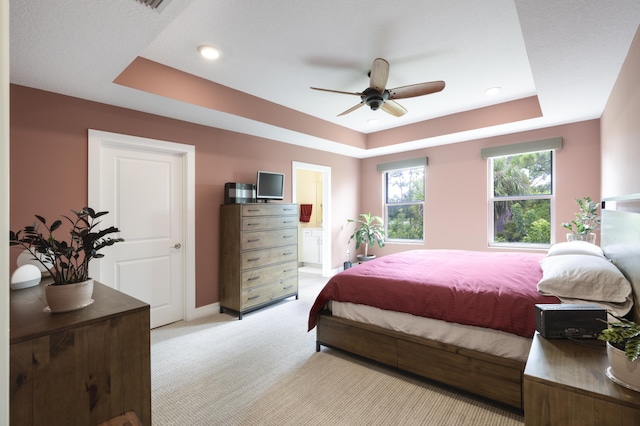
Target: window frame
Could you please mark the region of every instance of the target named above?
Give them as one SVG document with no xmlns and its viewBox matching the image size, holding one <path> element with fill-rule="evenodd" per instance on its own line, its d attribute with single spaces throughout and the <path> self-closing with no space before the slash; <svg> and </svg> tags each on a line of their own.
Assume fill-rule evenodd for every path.
<svg viewBox="0 0 640 426">
<path fill-rule="evenodd" d="M 555 234 L 553 230 L 555 226 L 555 204 L 556 182 L 556 149 L 541 149 L 491 157 L 487 157 L 488 209 L 488 247 L 492 248 L 529 249 L 547 249 L 555 243 Z M 526 200 L 549 200 L 550 238 L 549 244 L 543 243 L 505 242 L 494 242 L 495 231 L 494 210 L 495 202 L 503 201 Z M 550 173 L 551 184 L 549 194 L 541 194 L 514 196 L 504 196 L 496 197 L 494 194 L 494 160 L 498 158 L 511 157 L 522 155 L 533 154 L 538 152 L 549 152 L 551 164 Z"/>
<path fill-rule="evenodd" d="M 411 244 L 420 245 L 424 244 L 425 238 L 425 225 L 424 211 L 426 195 L 426 173 L 427 169 L 426 165 L 411 166 L 395 169 L 387 170 L 382 173 L 383 203 L 385 230 L 385 242 L 396 244 Z M 412 239 L 390 238 L 389 235 L 389 207 L 406 206 L 412 206 L 415 205 L 422 205 L 422 237 L 419 239 Z M 407 171 L 414 169 L 422 169 L 423 173 L 423 201 L 410 201 L 394 202 L 390 203 L 388 200 L 388 177 L 389 173 L 401 171 Z"/>
</svg>

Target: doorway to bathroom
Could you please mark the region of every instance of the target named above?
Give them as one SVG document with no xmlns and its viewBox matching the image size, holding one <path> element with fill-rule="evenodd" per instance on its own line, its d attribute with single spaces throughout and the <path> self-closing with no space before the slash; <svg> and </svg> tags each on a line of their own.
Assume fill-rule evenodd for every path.
<svg viewBox="0 0 640 426">
<path fill-rule="evenodd" d="M 331 167 L 293 161 L 292 166 L 292 201 L 300 205 L 301 216 L 299 222 L 299 265 L 301 271 L 321 274 L 326 277 L 331 276 L 331 198 L 330 194 L 331 182 Z"/>
</svg>

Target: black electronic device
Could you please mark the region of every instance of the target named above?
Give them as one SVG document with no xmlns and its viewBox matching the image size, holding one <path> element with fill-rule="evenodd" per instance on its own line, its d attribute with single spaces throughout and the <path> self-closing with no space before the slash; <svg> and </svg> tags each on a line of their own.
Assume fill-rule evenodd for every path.
<svg viewBox="0 0 640 426">
<path fill-rule="evenodd" d="M 284 200 L 284 183 L 285 175 L 282 173 L 262 171 L 257 171 L 256 188 L 256 196 L 257 200 L 267 202 L 271 200 Z"/>
<path fill-rule="evenodd" d="M 607 317 L 606 311 L 602 306 L 591 304 L 536 304 L 536 329 L 544 338 L 565 338 L 588 339 L 596 339 L 603 329 L 607 327 L 606 321 Z"/>
<path fill-rule="evenodd" d="M 243 183 L 227 182 L 225 185 L 225 204 L 249 203 L 256 202 L 256 194 L 255 185 Z"/>
</svg>

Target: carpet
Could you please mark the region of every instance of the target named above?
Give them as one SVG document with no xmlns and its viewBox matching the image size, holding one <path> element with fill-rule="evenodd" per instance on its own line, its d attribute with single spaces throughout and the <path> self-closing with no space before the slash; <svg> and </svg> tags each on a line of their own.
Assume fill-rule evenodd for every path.
<svg viewBox="0 0 640 426">
<path fill-rule="evenodd" d="M 230 314 L 218 314 L 188 322 L 180 322 L 151 330 L 152 395 L 152 417 L 154 425 L 350 425 L 493 425 L 500 426 L 523 425 L 522 413 L 430 381 L 426 381 L 332 349 L 324 348 L 319 353 L 315 351 L 315 331 L 306 332 L 307 317 L 311 306 L 326 280 L 316 274 L 300 273 L 299 300 L 292 298 L 243 316 L 242 321 Z"/>
</svg>

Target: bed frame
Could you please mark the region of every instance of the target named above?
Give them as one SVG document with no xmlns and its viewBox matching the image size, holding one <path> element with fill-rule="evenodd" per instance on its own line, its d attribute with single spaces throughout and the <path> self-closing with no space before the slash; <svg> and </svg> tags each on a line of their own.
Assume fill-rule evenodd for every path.
<svg viewBox="0 0 640 426">
<path fill-rule="evenodd" d="M 518 409 L 523 409 L 523 389 L 522 385 L 525 363 L 459 347 L 333 316 L 327 311 L 322 311 L 318 318 L 316 344 L 316 351 L 320 351 L 322 346 L 343 350 L 386 365 L 458 388 Z M 640 193 L 633 196 L 607 199 L 603 202 L 602 221 L 601 245 L 605 253 L 633 283 L 635 306 L 632 315 L 635 321 L 640 322 L 640 303 L 637 298 L 640 293 Z"/>
</svg>

